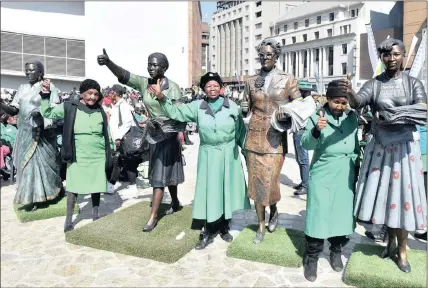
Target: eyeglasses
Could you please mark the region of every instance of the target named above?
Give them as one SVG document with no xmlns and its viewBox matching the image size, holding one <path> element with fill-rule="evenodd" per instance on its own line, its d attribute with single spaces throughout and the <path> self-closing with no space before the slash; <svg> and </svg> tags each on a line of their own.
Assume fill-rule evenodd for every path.
<svg viewBox="0 0 428 288">
<path fill-rule="evenodd" d="M 260 58 L 264 58 L 267 57 L 269 59 L 273 58 L 275 55 L 274 53 L 265 53 L 267 54 L 263 53 L 259 53 L 258 55 Z"/>
</svg>

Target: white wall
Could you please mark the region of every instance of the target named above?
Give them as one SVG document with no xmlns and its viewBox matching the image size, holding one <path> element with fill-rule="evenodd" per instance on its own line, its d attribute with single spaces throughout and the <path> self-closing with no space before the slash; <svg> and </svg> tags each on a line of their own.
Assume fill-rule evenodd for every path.
<svg viewBox="0 0 428 288">
<path fill-rule="evenodd" d="M 117 80 L 107 68 L 99 66 L 96 59 L 98 55 L 102 53 L 102 49 L 105 48 L 110 58 L 118 65 L 136 74 L 148 77 L 147 62 L 148 55 L 154 52 L 160 52 L 166 54 L 170 65 L 165 75 L 182 87 L 187 87 L 189 82 L 188 63 L 188 45 L 189 29 L 188 2 L 97 2 L 85 2 L 86 62 L 86 76 L 95 79 L 103 86 L 115 84 Z"/>
<path fill-rule="evenodd" d="M 60 3 L 52 2 L 1 2 L 1 30 L 3 31 L 43 36 L 58 37 L 63 38 L 84 40 L 85 31 L 84 20 L 84 15 L 81 14 L 82 10 L 83 2 L 64 2 Z M 63 7 L 67 4 L 67 10 Z"/>
<path fill-rule="evenodd" d="M 20 85 L 28 83 L 28 79 L 24 76 L 6 75 L 1 75 L 1 88 L 12 89 L 17 90 Z M 60 80 L 56 79 L 53 79 L 52 82 L 57 88 L 63 92 L 67 92 L 72 90 L 75 86 L 78 90 L 81 82 Z"/>
</svg>

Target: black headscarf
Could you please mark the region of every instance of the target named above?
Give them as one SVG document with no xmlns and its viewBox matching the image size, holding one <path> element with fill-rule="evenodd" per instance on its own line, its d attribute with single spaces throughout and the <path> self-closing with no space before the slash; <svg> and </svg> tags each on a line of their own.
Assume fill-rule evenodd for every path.
<svg viewBox="0 0 428 288">
<path fill-rule="evenodd" d="M 342 92 L 340 88 L 339 87 L 339 80 L 334 80 L 330 82 L 329 83 L 327 88 L 326 97 L 331 98 L 343 97 L 348 98 L 348 96 L 346 93 Z"/>
</svg>

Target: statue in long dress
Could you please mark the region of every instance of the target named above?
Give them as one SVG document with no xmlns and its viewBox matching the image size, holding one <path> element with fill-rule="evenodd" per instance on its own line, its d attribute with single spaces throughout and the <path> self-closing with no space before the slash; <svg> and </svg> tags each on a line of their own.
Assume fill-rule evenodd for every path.
<svg viewBox="0 0 428 288">
<path fill-rule="evenodd" d="M 41 98 L 40 93 L 43 87 L 44 68 L 43 64 L 38 61 L 25 63 L 25 73 L 29 83 L 20 85 L 16 94 L 10 105 L 4 103 L 0 103 L 0 108 L 11 116 L 18 115 L 18 131 L 13 154 L 14 164 L 17 170 L 17 191 L 14 200 L 14 204 L 19 204 L 26 205 L 27 210 L 33 210 L 37 209 L 37 204 L 55 199 L 63 190 L 60 172 L 61 161 L 57 147 L 57 140 L 58 130 L 55 124 L 51 120 L 43 118 L 40 113 Z M 50 99 L 51 103 L 59 103 L 59 99 L 56 87 L 50 83 L 50 91 L 52 91 Z"/>
</svg>

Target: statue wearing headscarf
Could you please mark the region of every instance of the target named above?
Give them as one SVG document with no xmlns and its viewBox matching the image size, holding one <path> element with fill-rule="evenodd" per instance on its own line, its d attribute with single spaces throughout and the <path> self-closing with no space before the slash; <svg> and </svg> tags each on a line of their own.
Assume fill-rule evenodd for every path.
<svg viewBox="0 0 428 288">
<path fill-rule="evenodd" d="M 57 147 L 57 136 L 58 134 L 55 123 L 50 120 L 43 118 L 40 113 L 41 98 L 40 94 L 44 84 L 50 85 L 47 89 L 51 91 L 50 101 L 53 103 L 60 103 L 56 87 L 52 84 L 48 82 L 43 83 L 44 69 L 43 64 L 38 61 L 34 61 L 25 64 L 25 72 L 29 83 L 20 86 L 10 106 L 0 102 L 0 108 L 10 115 L 18 115 L 18 130 L 15 147 L 13 152 L 14 164 L 17 170 L 17 192 L 14 201 L 15 204 L 29 205 L 33 210 L 37 208 L 37 203 L 41 203 L 56 198 L 62 189 L 62 181 L 60 175 L 60 159 Z"/>
</svg>

